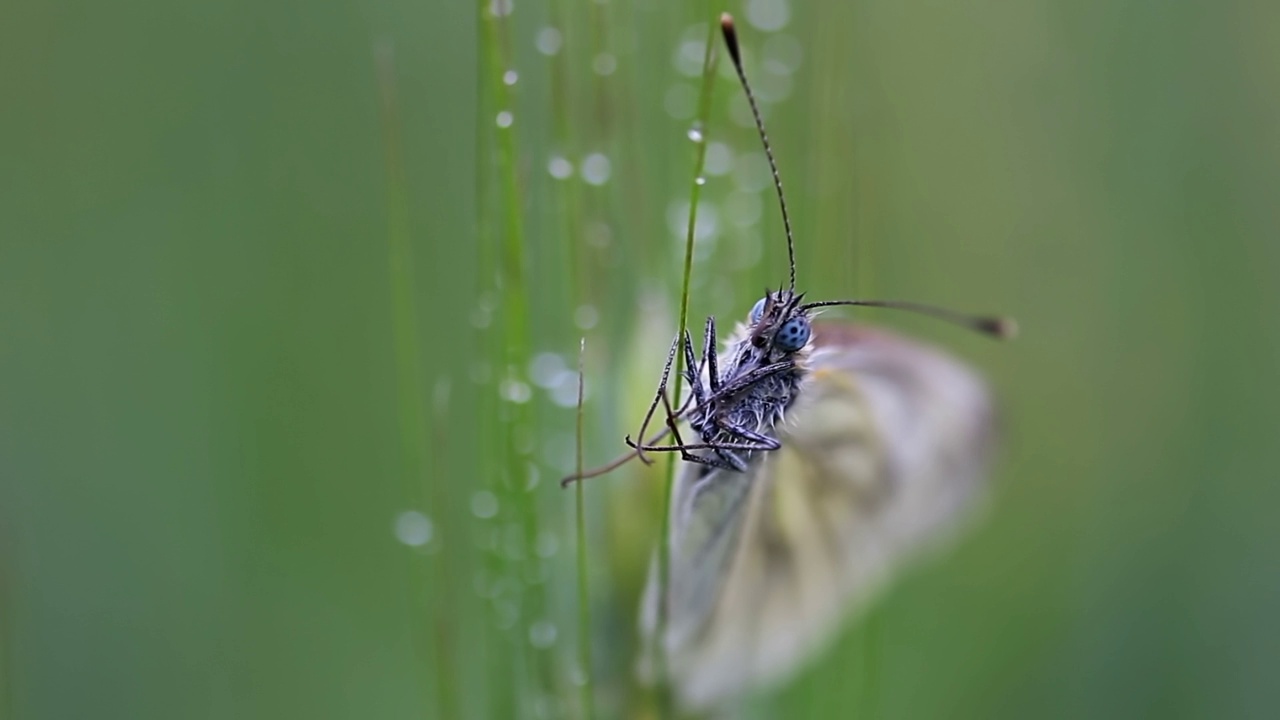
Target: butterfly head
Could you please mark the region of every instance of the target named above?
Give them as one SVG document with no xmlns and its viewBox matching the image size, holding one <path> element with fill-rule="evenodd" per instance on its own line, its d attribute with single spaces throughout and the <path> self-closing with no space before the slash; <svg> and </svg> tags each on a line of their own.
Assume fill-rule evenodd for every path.
<svg viewBox="0 0 1280 720">
<path fill-rule="evenodd" d="M 802 304 L 803 295 L 785 289 L 774 292 L 767 292 L 753 307 L 749 316 L 749 344 L 761 354 L 761 361 L 765 363 L 777 362 L 806 348 L 811 336 L 809 312 Z"/>
</svg>

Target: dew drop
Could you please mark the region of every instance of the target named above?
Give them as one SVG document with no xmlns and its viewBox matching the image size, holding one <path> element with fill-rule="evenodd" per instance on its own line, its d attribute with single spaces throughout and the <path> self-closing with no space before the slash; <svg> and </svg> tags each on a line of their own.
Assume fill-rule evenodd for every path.
<svg viewBox="0 0 1280 720">
<path fill-rule="evenodd" d="M 547 168 L 550 175 L 557 180 L 563 180 L 572 176 L 573 172 L 573 166 L 571 162 L 562 156 L 558 155 L 554 155 L 549 159 Z"/>
<path fill-rule="evenodd" d="M 607 182 L 611 173 L 611 164 L 609 158 L 601 153 L 592 153 L 582 160 L 581 173 L 584 181 L 593 186 L 601 186 Z"/>
<path fill-rule="evenodd" d="M 613 236 L 611 226 L 605 222 L 595 222 L 589 224 L 586 230 L 586 240 L 589 245 L 596 248 L 607 248 L 612 244 Z"/>
<path fill-rule="evenodd" d="M 535 545 L 535 551 L 538 556 L 545 559 L 553 557 L 558 552 L 559 546 L 559 541 L 557 536 L 551 531 L 543 530 L 538 535 Z"/>
<path fill-rule="evenodd" d="M 687 136 L 692 142 L 699 143 L 703 142 L 704 138 L 700 123 L 696 123 L 687 131 Z"/>
<path fill-rule="evenodd" d="M 512 113 L 506 110 L 503 110 L 498 113 L 496 117 L 496 123 L 499 128 L 509 128 L 512 124 L 514 119 Z"/>
<path fill-rule="evenodd" d="M 490 0 L 489 9 L 491 14 L 495 17 L 503 17 L 511 14 L 513 7 L 513 0 Z"/>
<path fill-rule="evenodd" d="M 790 17 L 790 10 L 787 0 L 747 0 L 745 11 L 748 21 L 759 30 L 769 32 L 780 30 L 788 24 Z"/>
<path fill-rule="evenodd" d="M 763 152 L 751 152 L 738 157 L 733 172 L 733 180 L 738 189 L 747 192 L 761 192 L 772 187 L 772 177 L 768 162 Z"/>
<path fill-rule="evenodd" d="M 757 99 L 763 103 L 776 103 L 784 100 L 790 95 L 792 84 L 792 77 L 788 69 L 778 60 L 768 60 L 763 63 L 759 87 L 757 93 Z"/>
<path fill-rule="evenodd" d="M 410 547 L 420 547 L 430 542 L 433 536 L 434 528 L 430 519 L 424 514 L 415 510 L 403 511 L 394 520 L 394 533 L 397 540 Z"/>
<path fill-rule="evenodd" d="M 443 415 L 448 412 L 452 386 L 452 382 L 449 376 L 439 376 L 436 381 L 433 390 L 433 409 L 439 415 Z"/>
<path fill-rule="evenodd" d="M 603 76 L 607 76 L 611 75 L 615 72 L 617 65 L 616 57 L 610 53 L 601 53 L 596 55 L 592 62 L 593 71 L 598 75 Z"/>
<path fill-rule="evenodd" d="M 557 54 L 560 50 L 562 46 L 562 37 L 560 31 L 553 27 L 548 26 L 541 29 L 536 38 L 535 44 L 538 51 L 545 55 L 552 56 Z"/>
<path fill-rule="evenodd" d="M 535 385 L 544 388 L 551 387 L 557 379 L 559 374 L 566 369 L 566 362 L 560 355 L 549 352 L 543 352 L 534 356 L 529 363 L 529 376 Z"/>
<path fill-rule="evenodd" d="M 723 142 L 709 142 L 707 148 L 704 168 L 707 175 L 714 176 L 721 176 L 726 174 L 733 168 L 734 156 L 733 150 Z"/>
<path fill-rule="evenodd" d="M 577 406 L 578 394 L 578 372 L 570 370 L 564 370 L 557 378 L 553 386 L 549 389 L 552 402 L 560 407 L 573 408 Z M 589 386 L 584 377 L 583 390 L 583 397 L 584 403 L 589 396 Z"/>
<path fill-rule="evenodd" d="M 683 38 L 677 47 L 673 60 L 673 64 L 676 70 L 684 76 L 693 78 L 702 75 L 705 50 L 706 25 L 699 24 L 686 29 Z"/>
<path fill-rule="evenodd" d="M 499 392 L 502 399 L 515 404 L 523 404 L 529 401 L 532 395 L 532 391 L 528 384 L 511 377 L 503 380 L 499 388 Z"/>
<path fill-rule="evenodd" d="M 518 73 L 514 70 L 507 70 L 503 75 L 503 81 L 505 85 L 512 86 L 516 84 L 518 80 Z"/>
<path fill-rule="evenodd" d="M 767 59 L 778 62 L 789 72 L 796 72 L 802 64 L 804 51 L 803 46 L 795 37 L 789 34 L 778 34 L 768 37 L 765 41 L 763 48 L 763 54 Z"/>
<path fill-rule="evenodd" d="M 699 176 L 695 178 L 695 184 L 699 186 L 704 186 L 706 183 L 706 178 L 703 176 Z"/>
<path fill-rule="evenodd" d="M 499 506 L 497 497 L 492 493 L 485 490 L 475 492 L 471 499 L 471 510 L 474 516 L 481 519 L 490 519 L 497 515 Z"/>
<path fill-rule="evenodd" d="M 545 620 L 540 620 L 532 625 L 529 630 L 529 638 L 530 642 L 535 648 L 544 649 L 551 647 L 555 643 L 557 636 L 557 628 L 551 623 Z"/>
<path fill-rule="evenodd" d="M 585 304 L 580 306 L 575 310 L 574 316 L 575 325 L 580 329 L 585 330 L 589 330 L 593 328 L 597 325 L 599 318 L 599 313 L 595 306 L 591 304 Z"/>
</svg>

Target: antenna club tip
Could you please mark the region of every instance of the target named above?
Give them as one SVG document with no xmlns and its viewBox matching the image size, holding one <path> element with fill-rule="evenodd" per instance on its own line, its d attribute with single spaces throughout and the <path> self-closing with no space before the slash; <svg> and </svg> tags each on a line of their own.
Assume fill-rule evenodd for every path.
<svg viewBox="0 0 1280 720">
<path fill-rule="evenodd" d="M 990 319 L 987 323 L 990 333 L 1000 339 L 1014 339 L 1019 333 L 1019 327 L 1017 322 L 1013 318 L 1003 317 Z"/>
<path fill-rule="evenodd" d="M 573 475 L 562 478 L 559 483 L 561 488 L 566 488 L 575 482 L 580 480 L 579 476 Z"/>
<path fill-rule="evenodd" d="M 720 19 L 720 25 L 725 42 L 735 66 L 740 67 L 741 63 L 736 35 L 736 31 L 732 16 L 726 12 L 721 14 Z"/>
</svg>

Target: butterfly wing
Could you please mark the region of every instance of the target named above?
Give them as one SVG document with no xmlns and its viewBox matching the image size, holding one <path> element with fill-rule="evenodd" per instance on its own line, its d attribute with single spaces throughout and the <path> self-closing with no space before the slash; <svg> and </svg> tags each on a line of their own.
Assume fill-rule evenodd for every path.
<svg viewBox="0 0 1280 720">
<path fill-rule="evenodd" d="M 707 707 L 757 684 L 780 680 L 833 634 L 847 611 L 864 606 L 900 560 L 926 543 L 943 538 L 979 488 L 989 452 L 993 418 L 988 392 L 979 376 L 949 356 L 891 333 L 853 325 L 816 325 L 814 347 L 800 392 L 777 431 L 783 449 L 759 455 L 747 473 L 724 472 L 686 463 L 678 476 L 673 498 L 666 644 L 669 676 L 686 707 Z M 652 577 L 645 615 L 651 630 L 658 591 Z"/>
</svg>

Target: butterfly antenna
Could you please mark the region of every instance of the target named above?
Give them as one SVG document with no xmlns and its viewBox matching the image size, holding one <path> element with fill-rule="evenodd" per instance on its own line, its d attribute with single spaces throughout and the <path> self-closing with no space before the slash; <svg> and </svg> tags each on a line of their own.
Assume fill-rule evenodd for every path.
<svg viewBox="0 0 1280 720">
<path fill-rule="evenodd" d="M 722 32 L 736 71 L 745 92 L 771 171 L 778 197 L 786 235 L 790 274 L 790 290 L 794 293 L 796 282 L 796 267 L 794 253 L 794 244 L 792 230 L 779 173 L 756 100 L 747 80 L 743 67 L 733 19 L 729 13 L 722 13 L 720 19 Z"/>
<path fill-rule="evenodd" d="M 999 339 L 1011 339 L 1017 335 L 1018 329 L 1016 321 L 1011 318 L 995 316 L 982 316 L 970 315 L 934 306 L 906 301 L 850 300 L 835 300 L 810 303 L 801 306 L 802 310 L 834 306 L 857 306 L 887 308 L 905 310 L 933 317 Z"/>
</svg>

